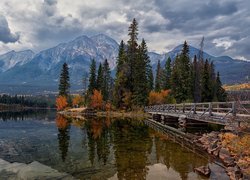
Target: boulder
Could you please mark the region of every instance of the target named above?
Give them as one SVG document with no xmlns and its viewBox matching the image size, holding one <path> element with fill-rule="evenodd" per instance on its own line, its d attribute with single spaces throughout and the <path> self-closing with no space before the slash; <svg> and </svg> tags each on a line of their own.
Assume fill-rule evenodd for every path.
<svg viewBox="0 0 250 180">
<path fill-rule="evenodd" d="M 227 149 L 223 148 L 221 148 L 219 152 L 219 158 L 220 158 L 224 165 L 228 167 L 229 166 L 234 166 L 235 162 L 234 163 L 234 158 L 231 157 L 229 151 Z"/>
<path fill-rule="evenodd" d="M 200 174 L 205 176 L 208 177 L 210 176 L 211 171 L 209 167 L 210 166 L 203 166 L 193 169 Z"/>
</svg>

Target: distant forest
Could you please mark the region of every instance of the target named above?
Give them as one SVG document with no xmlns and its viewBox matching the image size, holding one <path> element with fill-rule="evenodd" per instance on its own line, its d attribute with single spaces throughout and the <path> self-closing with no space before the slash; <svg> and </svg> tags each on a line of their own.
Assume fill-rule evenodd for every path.
<svg viewBox="0 0 250 180">
<path fill-rule="evenodd" d="M 17 105 L 20 107 L 33 107 L 46 108 L 51 107 L 51 108 L 55 107 L 54 102 L 55 101 L 50 98 L 52 97 L 36 96 L 17 96 L 19 95 L 12 96 L 4 94 L 2 95 L 0 95 L 0 104 L 7 105 L 13 105 L 13 106 Z"/>
</svg>

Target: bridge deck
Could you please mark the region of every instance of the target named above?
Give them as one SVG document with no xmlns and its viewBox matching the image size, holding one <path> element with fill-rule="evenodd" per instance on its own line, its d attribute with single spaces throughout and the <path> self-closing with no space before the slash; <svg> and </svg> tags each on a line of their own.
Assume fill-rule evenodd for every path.
<svg viewBox="0 0 250 180">
<path fill-rule="evenodd" d="M 245 122 L 250 123 L 250 101 L 245 101 L 240 103 L 234 102 L 221 102 L 199 103 L 176 104 L 169 104 L 157 105 L 145 107 L 145 111 L 151 114 L 156 114 L 165 116 L 180 117 L 200 121 L 217 124 L 226 125 L 230 124 L 234 122 Z"/>
</svg>

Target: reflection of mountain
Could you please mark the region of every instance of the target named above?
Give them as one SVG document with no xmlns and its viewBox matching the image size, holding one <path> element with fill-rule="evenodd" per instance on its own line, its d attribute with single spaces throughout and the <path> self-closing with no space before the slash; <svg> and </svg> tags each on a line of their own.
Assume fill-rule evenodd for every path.
<svg viewBox="0 0 250 180">
<path fill-rule="evenodd" d="M 61 158 L 63 162 L 64 162 L 67 156 L 69 144 L 70 136 L 70 124 L 66 119 L 66 118 L 61 115 L 58 114 L 56 118 L 56 124 L 58 128 L 58 140 L 59 148 L 61 152 Z"/>
</svg>

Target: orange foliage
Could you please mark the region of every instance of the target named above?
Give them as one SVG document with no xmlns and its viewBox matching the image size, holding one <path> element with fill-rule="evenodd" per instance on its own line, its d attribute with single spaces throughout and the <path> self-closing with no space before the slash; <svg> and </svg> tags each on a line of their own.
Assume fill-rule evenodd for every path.
<svg viewBox="0 0 250 180">
<path fill-rule="evenodd" d="M 96 139 L 100 137 L 101 137 L 102 132 L 103 130 L 103 126 L 102 121 L 101 121 L 97 119 L 93 119 L 91 122 L 91 132 L 93 133 L 92 137 L 95 139 Z"/>
<path fill-rule="evenodd" d="M 112 108 L 112 107 L 111 103 L 106 103 L 105 108 L 108 113 Z"/>
<path fill-rule="evenodd" d="M 73 97 L 72 104 L 74 106 L 79 106 L 82 101 L 82 97 L 79 95 L 77 95 Z"/>
<path fill-rule="evenodd" d="M 96 90 L 94 90 L 93 95 L 91 97 L 91 107 L 95 108 L 96 109 L 101 109 L 103 104 L 103 97 L 100 91 Z"/>
<path fill-rule="evenodd" d="M 233 156 L 235 157 L 237 165 L 247 174 L 250 175 L 250 135 L 247 134 L 242 136 L 241 137 L 231 133 L 227 133 L 220 135 L 220 137 L 222 142 L 222 146 L 228 149 Z"/>
<path fill-rule="evenodd" d="M 68 125 L 68 120 L 67 122 L 66 118 L 59 114 L 59 115 L 56 116 L 56 124 L 59 129 L 65 129 Z"/>
<path fill-rule="evenodd" d="M 60 96 L 56 98 L 56 106 L 58 111 L 62 110 L 66 108 L 68 104 L 67 102 L 67 98 L 64 96 Z"/>
<path fill-rule="evenodd" d="M 166 103 L 166 100 L 168 99 L 166 99 L 170 92 L 170 90 L 162 90 L 161 92 L 157 92 L 151 91 L 149 94 L 149 104 L 152 105 L 158 104 L 162 104 Z"/>
</svg>

